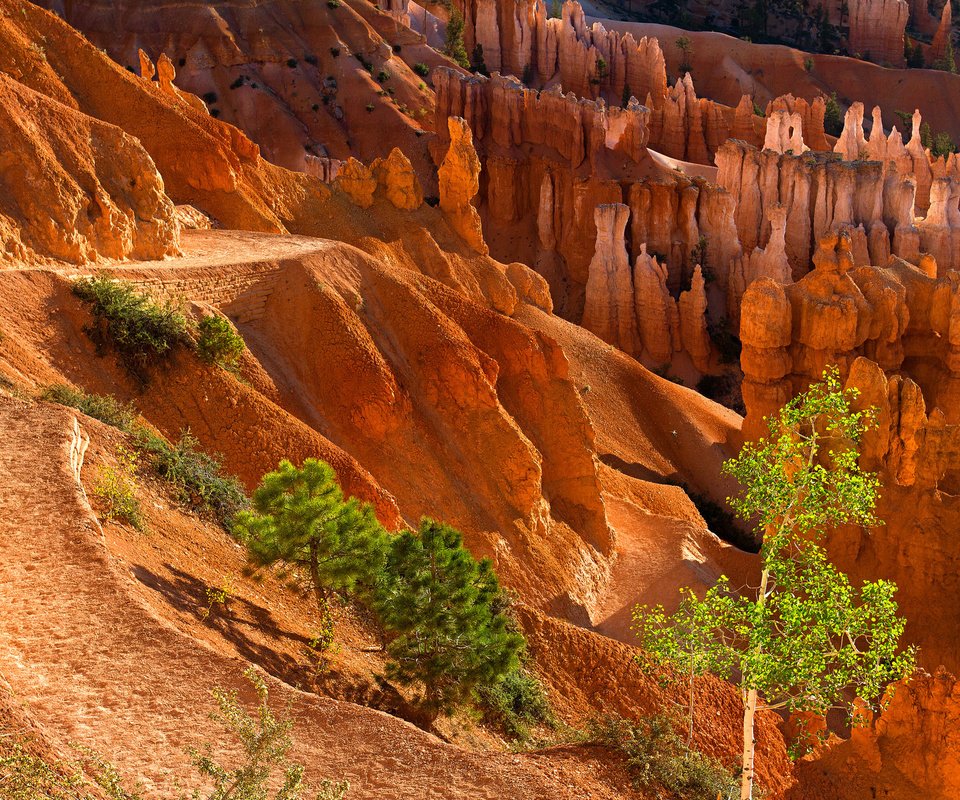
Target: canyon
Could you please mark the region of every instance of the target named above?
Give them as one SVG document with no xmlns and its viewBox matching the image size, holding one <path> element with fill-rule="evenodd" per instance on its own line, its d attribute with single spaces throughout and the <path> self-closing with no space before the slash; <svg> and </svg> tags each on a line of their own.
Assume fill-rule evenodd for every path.
<svg viewBox="0 0 960 800">
<path fill-rule="evenodd" d="M 343 642 L 325 676 L 305 665 L 299 643 L 312 637 L 309 605 L 273 574 L 262 584 L 245 575 L 242 549 L 219 526 L 183 511 L 155 483 L 144 481 L 150 533 L 140 534 L 97 513 L 95 475 L 115 465 L 122 434 L 80 412 L 37 399 L 45 387 L 66 384 L 132 404 L 144 422 L 173 441 L 186 430 L 251 492 L 280 460 L 325 459 L 348 495 L 370 503 L 384 528 L 395 533 L 435 516 L 460 529 L 471 554 L 488 559 L 511 594 L 533 667 L 565 725 L 609 714 L 639 719 L 665 707 L 685 708 L 684 686 L 664 685 L 635 662 L 634 605 L 678 602 L 678 588 L 708 589 L 723 575 L 756 586 L 759 542 L 745 525 L 725 522 L 736 486 L 720 465 L 767 431 L 766 420 L 833 366 L 877 421 L 864 440 L 860 464 L 881 477 L 878 529 L 838 528 L 826 536 L 831 559 L 855 581 L 892 579 L 921 671 L 908 683 L 891 687 L 889 709 L 854 731 L 830 718 L 829 735 L 802 759 L 790 759 L 791 720 L 763 711 L 758 729 L 757 781 L 770 799 L 850 800 L 864 796 L 953 798 L 960 780 L 956 739 L 960 554 L 953 535 L 960 516 L 960 155 L 935 148 L 930 132 L 960 136 L 960 76 L 905 66 L 904 40 L 921 35 L 928 63 L 952 53 L 952 11 L 899 0 L 866 0 L 825 9 L 852 55 L 822 55 L 727 37 L 723 2 L 706 32 L 633 20 L 634 8 L 525 0 L 458 0 L 446 5 L 358 0 L 185 2 L 0 2 L 0 432 L 0 550 L 0 731 L 29 728 L 49 760 L 78 743 L 112 755 L 119 769 L 142 780 L 146 797 L 165 797 L 190 776 L 190 735 L 203 726 L 213 685 L 241 689 L 243 665 L 255 664 L 297 717 L 297 755 L 311 779 L 347 778 L 351 797 L 649 797 L 608 750 L 577 741 L 519 751 L 466 718 L 418 728 L 406 695 L 380 676 L 385 665 L 359 612 L 339 610 Z M 178 351 L 139 380 L 90 339 L 90 311 L 71 291 L 77 277 L 104 272 L 196 318 L 218 313 L 245 344 L 237 375 Z M 706 676 L 689 685 L 701 710 L 693 744 L 726 765 L 739 756 L 742 697 L 731 684 Z M 241 612 L 230 624 L 199 619 L 206 592 L 230 575 Z M 473 71 L 448 58 L 440 45 L 456 12 Z"/>
</svg>

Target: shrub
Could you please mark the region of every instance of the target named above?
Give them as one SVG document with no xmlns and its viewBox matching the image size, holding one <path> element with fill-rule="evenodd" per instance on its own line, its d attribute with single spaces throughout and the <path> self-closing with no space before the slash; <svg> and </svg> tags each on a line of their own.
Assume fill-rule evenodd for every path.
<svg viewBox="0 0 960 800">
<path fill-rule="evenodd" d="M 328 8 L 333 9 L 339 8 L 341 5 L 340 0 L 327 0 L 327 4 Z"/>
<path fill-rule="evenodd" d="M 161 437 L 142 427 L 135 431 L 137 447 L 147 454 L 156 473 L 172 486 L 179 502 L 194 512 L 209 514 L 225 527 L 229 527 L 234 516 L 247 506 L 248 501 L 241 485 L 235 477 L 223 473 L 220 459 L 199 450 L 197 439 L 186 431 L 176 444 L 171 444 Z"/>
<path fill-rule="evenodd" d="M 599 57 L 596 62 L 597 72 L 597 77 L 602 79 L 608 75 L 609 69 L 605 59 Z"/>
<path fill-rule="evenodd" d="M 427 77 L 430 71 L 429 67 L 425 63 L 421 62 L 418 62 L 414 65 L 413 70 L 414 72 L 421 77 Z"/>
<path fill-rule="evenodd" d="M 289 69 L 294 69 L 298 66 L 298 62 L 297 60 L 293 58 L 289 58 L 286 63 Z"/>
<path fill-rule="evenodd" d="M 657 798 L 674 798 L 678 800 L 714 800 L 718 797 L 726 797 L 739 786 L 732 774 L 718 762 L 693 749 L 687 749 L 668 717 L 656 716 L 635 722 L 616 717 L 606 717 L 589 723 L 586 741 L 614 749 L 623 755 L 635 785 L 654 792 Z"/>
<path fill-rule="evenodd" d="M 330 48 L 330 53 L 333 58 L 338 58 L 341 53 L 341 48 L 335 46 Z"/>
<path fill-rule="evenodd" d="M 478 73 L 489 77 L 489 71 L 485 63 L 482 44 L 477 43 L 474 49 L 471 59 L 473 70 Z"/>
<path fill-rule="evenodd" d="M 123 404 L 111 395 L 103 395 L 89 394 L 64 384 L 55 384 L 44 389 L 39 395 L 40 399 L 73 408 L 106 424 L 126 432 L 130 430 L 137 416 L 137 412 L 132 404 Z"/>
<path fill-rule="evenodd" d="M 555 725 L 555 718 L 543 685 L 536 676 L 521 666 L 505 674 L 496 682 L 478 687 L 476 691 L 477 700 L 486 723 L 498 727 L 510 738 L 524 740 L 529 737 L 531 727 L 538 724 Z"/>
<path fill-rule="evenodd" d="M 87 783 L 76 765 L 58 763 L 50 764 L 23 747 L 21 743 L 15 742 L 0 755 L 0 784 L 5 800 L 76 800 Z"/>
<path fill-rule="evenodd" d="M 239 800 L 266 800 L 273 771 L 280 770 L 283 777 L 274 795 L 275 800 L 300 800 L 305 794 L 314 796 L 318 800 L 343 800 L 350 785 L 345 782 L 335 784 L 326 780 L 320 785 L 319 792 L 312 792 L 304 780 L 304 767 L 300 764 L 290 762 L 288 753 L 293 744 L 291 736 L 292 721 L 274 713 L 269 704 L 269 693 L 265 681 L 250 667 L 243 673 L 255 690 L 258 698 L 258 705 L 253 714 L 247 712 L 241 704 L 236 692 L 215 688 L 212 693 L 218 709 L 209 716 L 242 745 L 243 756 L 239 765 L 229 768 L 216 762 L 212 743 L 208 743 L 200 748 L 191 748 L 190 755 L 194 766 L 203 778 L 214 786 L 208 793 L 197 791 L 191 796 L 196 799 L 221 800 L 232 798 Z"/>
<path fill-rule="evenodd" d="M 735 364 L 739 362 L 742 346 L 741 341 L 732 330 L 730 320 L 724 316 L 719 321 L 708 325 L 708 333 L 712 342 L 719 352 L 721 364 Z"/>
<path fill-rule="evenodd" d="M 207 105 L 211 105 L 216 103 L 218 99 L 218 96 L 216 92 L 211 91 L 203 94 L 202 97 L 203 100 Z"/>
<path fill-rule="evenodd" d="M 319 62 L 318 57 L 314 54 L 309 54 L 304 56 L 304 61 L 309 64 L 313 66 L 317 66 Z"/>
<path fill-rule="evenodd" d="M 149 295 L 139 292 L 131 283 L 114 280 L 104 274 L 83 278 L 74 283 L 73 293 L 90 306 L 95 321 L 86 330 L 101 351 L 109 344 L 115 348 L 122 362 L 141 383 L 146 382 L 150 365 L 159 357 L 167 356 L 179 345 L 190 345 L 189 324 L 180 307 L 169 301 L 159 302 Z"/>
<path fill-rule="evenodd" d="M 239 368 L 239 360 L 244 351 L 244 341 L 227 319 L 216 314 L 204 317 L 198 325 L 199 337 L 196 345 L 198 355 L 205 363 L 218 365 L 231 372 L 237 372 Z"/>
<path fill-rule="evenodd" d="M 385 82 L 391 78 L 391 74 L 387 71 L 383 69 L 378 71 L 376 76 L 376 80 L 381 83 Z"/>
<path fill-rule="evenodd" d="M 118 520 L 128 524 L 140 531 L 143 527 L 143 520 L 141 508 L 137 495 L 136 473 L 138 462 L 138 454 L 118 444 L 116 451 L 117 467 L 104 466 L 100 468 L 97 481 L 94 487 L 93 492 L 101 507 L 104 519 L 111 521 Z"/>
<path fill-rule="evenodd" d="M 814 67 L 814 63 L 813 59 L 808 57 L 804 59 L 803 65 L 806 72 L 811 73 Z"/>
<path fill-rule="evenodd" d="M 375 107 L 373 103 L 368 103 L 365 107 L 366 111 L 371 113 L 374 111 Z"/>
<path fill-rule="evenodd" d="M 449 713 L 469 696 L 477 685 L 494 685 L 516 668 L 525 642 L 505 612 L 506 602 L 489 560 L 476 561 L 463 544 L 461 534 L 450 526 L 424 518 L 417 533 L 406 531 L 391 538 L 384 574 L 374 590 L 374 610 L 393 639 L 388 646 L 387 676 L 406 684 L 421 682 L 425 688 L 420 704 L 431 721 L 441 713 Z"/>
<path fill-rule="evenodd" d="M 231 83 L 229 88 L 232 90 L 235 90 L 239 88 L 244 84 L 246 79 L 245 76 L 241 75 Z"/>
</svg>

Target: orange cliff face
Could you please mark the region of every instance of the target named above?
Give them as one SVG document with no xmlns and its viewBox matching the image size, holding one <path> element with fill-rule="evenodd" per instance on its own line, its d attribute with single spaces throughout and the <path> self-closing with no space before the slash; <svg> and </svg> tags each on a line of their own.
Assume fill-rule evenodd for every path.
<svg viewBox="0 0 960 800">
<path fill-rule="evenodd" d="M 823 133 L 825 102 L 790 94 L 771 98 L 762 121 L 743 92 L 728 106 L 706 92 L 716 75 L 667 81 L 669 61 L 656 39 L 588 23 L 580 7 L 567 3 L 561 19 L 548 19 L 541 3 L 470 4 L 467 43 L 482 43 L 490 63 L 545 87 L 538 93 L 511 76 L 477 77 L 444 68 L 402 24 L 406 6 L 391 3 L 390 16 L 365 3 L 311 4 L 299 18 L 288 3 L 141 5 L 131 8 L 109 59 L 52 13 L 0 0 L 0 126 L 18 149 L 0 178 L 0 231 L 10 269 L 0 275 L 0 378 L 28 389 L 63 381 L 134 402 L 147 420 L 171 438 L 187 427 L 251 488 L 282 458 L 321 457 L 333 464 L 346 491 L 370 502 L 391 530 L 437 515 L 462 529 L 472 552 L 492 558 L 504 583 L 517 592 L 538 665 L 567 713 L 644 713 L 667 702 L 630 661 L 630 610 L 636 602 L 675 602 L 679 586 L 703 588 L 723 574 L 748 584 L 757 559 L 717 539 L 690 497 L 720 502 L 737 488 L 719 477 L 721 462 L 771 413 L 833 362 L 879 411 L 880 426 L 865 442 L 864 464 L 884 476 L 883 530 L 836 532 L 830 552 L 857 579 L 892 577 L 925 665 L 957 668 L 955 506 L 957 483 L 956 356 L 957 158 L 934 160 L 921 144 L 918 114 L 909 141 L 852 103 L 839 141 Z M 608 798 L 631 791 L 586 771 L 541 774 L 535 759 L 466 758 L 365 711 L 306 698 L 311 759 L 360 782 L 359 796 L 382 796 L 382 787 L 355 767 L 380 747 L 396 748 L 404 795 L 417 798 L 425 759 L 444 765 L 430 787 L 456 783 L 461 796 L 558 797 L 571 787 Z M 246 341 L 241 381 L 181 351 L 139 387 L 110 356 L 100 358 L 83 330 L 89 319 L 66 277 L 89 262 L 160 295 L 187 300 L 193 313 L 223 312 Z M 922 732 L 927 714 L 953 714 L 952 679 L 923 679 L 868 730 L 804 762 L 796 791 L 845 800 L 855 791 L 900 791 L 897 758 L 929 759 L 915 781 L 927 798 L 950 797 L 951 740 Z M 738 382 L 736 366 L 723 363 L 714 331 L 722 320 L 740 339 L 746 421 L 694 392 L 652 375 L 640 362 Z M 390 71 L 397 101 L 408 101 L 414 59 L 432 66 L 436 132 L 424 135 L 377 89 L 353 52 Z M 700 689 L 709 717 L 697 743 L 725 761 L 737 754 L 739 699 L 730 687 L 711 681 Z M 169 640 L 162 604 L 133 620 L 216 676 L 226 675 L 221 642 L 201 630 Z M 124 725 L 95 709 L 87 719 L 71 706 L 88 684 L 37 711 L 44 722 L 110 744 Z M 785 797 L 795 777 L 772 715 L 761 726 L 760 776 L 773 797 Z M 62 412 L 45 428 L 11 399 L 0 408 L 0 430 L 19 443 L 70 437 L 72 413 Z M 37 697 L 64 676 L 31 645 L 28 659 L 0 658 Z M 108 6 L 77 2 L 57 9 L 96 37 L 104 37 Z M 135 771 L 144 751 L 181 758 L 177 733 L 163 726 L 162 742 L 143 736 L 125 757 Z M 94 535 L 42 525 L 50 548 L 79 540 L 108 562 Z M 104 590 L 114 610 L 129 608 L 127 571 Z M 366 731 L 338 751 L 329 743 L 338 719 Z M 108 642 L 132 662 L 157 656 L 119 635 Z M 178 221 L 199 218 L 190 205 L 226 230 L 181 231 Z M 134 588 L 158 604 L 154 587 L 133 569 Z M 15 486 L 23 509 L 39 500 L 22 481 Z M 73 630 L 74 642 L 101 655 L 95 638 Z M 210 688 L 178 674 L 191 698 Z M 54 200 L 40 208 L 29 190 L 37 184 Z M 31 585 L 47 589 L 54 576 L 41 569 Z M 0 475 L 16 475 L 17 464 L 4 454 Z M 333 85 L 319 74 L 348 63 Z M 627 88 L 645 97 L 615 106 Z"/>
<path fill-rule="evenodd" d="M 409 155 L 422 179 L 426 179 L 425 142 L 419 138 L 433 115 L 433 95 L 427 79 L 412 71 L 419 62 L 430 68 L 450 62 L 425 45 L 422 37 L 366 1 L 289 3 L 278 0 L 219 4 L 203 2 L 172 3 L 161 0 L 132 3 L 122 8 L 111 2 L 54 2 L 38 3 L 56 12 L 120 64 L 139 74 L 139 49 L 155 60 L 165 53 L 176 67 L 178 87 L 203 99 L 211 114 L 233 124 L 261 146 L 267 160 L 293 170 L 322 174 L 324 158 L 344 160 L 354 155 L 366 161 L 385 155 L 397 144 Z"/>
</svg>

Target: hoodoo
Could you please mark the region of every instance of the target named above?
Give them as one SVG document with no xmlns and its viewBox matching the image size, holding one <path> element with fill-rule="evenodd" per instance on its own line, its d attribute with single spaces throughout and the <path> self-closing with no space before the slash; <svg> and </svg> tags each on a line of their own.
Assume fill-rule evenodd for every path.
<svg viewBox="0 0 960 800">
<path fill-rule="evenodd" d="M 960 593 L 960 103 L 951 2 L 857 0 L 798 10 L 779 3 L 501 0 L 392 1 L 0 0 L 0 795 L 18 800 L 258 797 L 264 800 L 551 800 L 582 799 L 955 800 L 960 790 Z"/>
</svg>

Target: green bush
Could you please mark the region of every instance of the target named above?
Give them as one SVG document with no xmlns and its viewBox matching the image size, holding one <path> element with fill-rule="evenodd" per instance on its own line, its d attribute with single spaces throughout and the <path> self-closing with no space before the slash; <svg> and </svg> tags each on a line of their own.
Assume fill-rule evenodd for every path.
<svg viewBox="0 0 960 800">
<path fill-rule="evenodd" d="M 627 765 L 635 785 L 652 792 L 658 800 L 714 800 L 718 797 L 729 797 L 733 791 L 739 791 L 739 785 L 731 773 L 718 762 L 693 749 L 688 749 L 678 735 L 670 718 L 657 716 L 634 722 L 611 716 L 590 722 L 585 738 L 587 742 L 608 747 L 620 752 L 626 759 Z"/>
<path fill-rule="evenodd" d="M 233 517 L 247 506 L 248 501 L 242 486 L 235 477 L 223 474 L 221 460 L 198 449 L 198 440 L 186 431 L 175 445 L 142 426 L 135 431 L 136 442 L 139 449 L 146 453 L 157 474 L 173 487 L 179 502 L 194 512 L 209 514 L 225 527 L 229 528 Z"/>
<path fill-rule="evenodd" d="M 274 795 L 275 800 L 300 800 L 306 795 L 322 800 L 343 800 L 349 788 L 348 782 L 334 783 L 328 780 L 321 782 L 318 792 L 312 792 L 304 779 L 304 767 L 300 764 L 290 762 L 288 753 L 293 744 L 291 736 L 292 721 L 274 713 L 269 704 L 268 688 L 263 678 L 251 667 L 243 673 L 257 692 L 258 705 L 253 714 L 247 712 L 239 701 L 237 692 L 216 688 L 212 693 L 218 708 L 209 717 L 239 741 L 244 753 L 241 763 L 231 769 L 216 762 L 212 743 L 189 750 L 192 761 L 199 774 L 214 787 L 202 793 L 198 790 L 190 796 L 196 800 L 227 800 L 267 800 L 271 776 L 275 769 L 281 771 L 282 779 Z"/>
<path fill-rule="evenodd" d="M 160 357 L 168 356 L 177 346 L 191 344 L 189 324 L 179 305 L 167 301 L 161 302 L 139 291 L 130 282 L 115 280 L 105 274 L 79 279 L 73 286 L 73 293 L 90 306 L 95 321 L 86 330 L 101 351 L 109 344 L 115 348 L 123 364 L 144 384 L 147 380 L 149 367 Z"/>
<path fill-rule="evenodd" d="M 141 507 L 137 495 L 136 471 L 138 464 L 138 454 L 118 444 L 116 449 L 117 467 L 104 466 L 100 468 L 96 484 L 93 489 L 94 496 L 99 500 L 105 520 L 118 520 L 128 524 L 138 530 L 143 530 L 143 519 Z"/>
<path fill-rule="evenodd" d="M 826 98 L 826 102 L 824 124 L 825 132 L 830 135 L 835 136 L 840 136 L 843 128 L 844 115 L 839 103 L 835 92 Z"/>
<path fill-rule="evenodd" d="M 414 72 L 421 77 L 426 77 L 429 73 L 430 69 L 426 64 L 421 62 L 416 62 L 413 68 Z"/>
<path fill-rule="evenodd" d="M 123 404 L 111 395 L 103 395 L 89 394 L 64 384 L 56 384 L 45 388 L 39 395 L 40 399 L 73 408 L 106 424 L 125 432 L 129 432 L 137 416 L 137 412 L 132 404 Z"/>
<path fill-rule="evenodd" d="M 83 796 L 79 793 L 87 783 L 76 765 L 58 763 L 49 764 L 25 748 L 17 741 L 0 753 L 0 784 L 5 800 L 74 800 Z"/>
<path fill-rule="evenodd" d="M 239 360 L 244 350 L 244 341 L 227 319 L 216 314 L 203 317 L 198 326 L 199 336 L 196 346 L 198 355 L 205 363 L 218 365 L 231 372 L 237 372 L 239 368 Z"/>
<path fill-rule="evenodd" d="M 721 364 L 738 364 L 742 348 L 742 344 L 738 336 L 733 331 L 729 318 L 723 317 L 715 323 L 708 323 L 708 333 L 712 343 L 718 350 Z"/>
<path fill-rule="evenodd" d="M 476 691 L 477 702 L 486 723 L 499 728 L 510 738 L 522 740 L 529 738 L 531 727 L 540 724 L 554 726 L 555 718 L 543 685 L 536 676 L 521 666 L 505 674 L 496 682 L 478 687 Z"/>
</svg>

